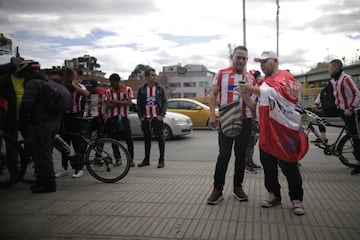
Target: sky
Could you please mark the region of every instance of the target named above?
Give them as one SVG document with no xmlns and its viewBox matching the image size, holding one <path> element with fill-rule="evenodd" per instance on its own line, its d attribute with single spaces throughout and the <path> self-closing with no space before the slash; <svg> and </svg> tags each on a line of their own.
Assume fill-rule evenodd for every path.
<svg viewBox="0 0 360 240">
<path fill-rule="evenodd" d="M 0 0 L 0 32 L 13 40 L 13 46 L 19 46 L 20 53 L 24 58 L 38 60 L 44 68 L 63 65 L 65 60 L 87 55 L 97 58 L 101 71 L 105 72 L 107 77 L 113 73 L 118 73 L 125 80 L 138 64 L 150 65 L 160 73 L 163 66 L 195 64 L 203 64 L 208 70 L 216 72 L 220 69 L 229 66 L 229 48 L 244 44 L 244 31 L 246 38 L 246 46 L 249 51 L 248 70 L 260 70 L 260 65 L 252 60 L 264 50 L 272 50 L 279 53 L 280 69 L 288 69 L 295 74 L 304 73 L 322 62 L 336 58 L 345 59 L 345 64 L 352 64 L 360 55 L 360 5 L 358 0 L 278 0 L 280 6 L 277 25 L 277 7 L 276 0 L 127 0 L 98 0 L 94 1 L 84 0 Z M 8 61 L 11 56 L 2 55 L 0 59 L 2 63 Z M 245 1 L 245 11 L 242 5 Z"/>
</svg>

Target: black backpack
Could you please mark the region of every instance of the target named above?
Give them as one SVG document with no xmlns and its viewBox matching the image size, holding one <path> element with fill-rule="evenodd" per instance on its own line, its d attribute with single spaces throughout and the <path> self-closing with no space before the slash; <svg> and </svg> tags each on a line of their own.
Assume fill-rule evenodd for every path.
<svg viewBox="0 0 360 240">
<path fill-rule="evenodd" d="M 50 80 L 45 80 L 47 81 L 41 81 L 43 84 L 42 99 L 45 112 L 52 116 L 61 114 L 67 112 L 71 111 L 72 107 L 72 97 L 68 89 L 64 86 L 54 81 Z"/>
<path fill-rule="evenodd" d="M 336 104 L 335 103 L 335 98 L 333 92 L 333 87 L 330 81 L 322 90 L 320 94 L 320 99 L 321 105 L 323 110 L 336 110 L 337 108 Z"/>
</svg>

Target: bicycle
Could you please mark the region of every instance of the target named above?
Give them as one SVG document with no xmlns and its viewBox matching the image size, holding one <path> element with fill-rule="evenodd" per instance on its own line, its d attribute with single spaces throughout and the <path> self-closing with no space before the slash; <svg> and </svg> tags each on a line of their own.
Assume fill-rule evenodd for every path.
<svg viewBox="0 0 360 240">
<path fill-rule="evenodd" d="M 87 138 L 79 133 L 63 131 L 60 134 L 77 137 L 80 137 L 82 143 L 86 144 L 86 149 L 83 154 L 79 155 L 78 154 L 70 155 L 70 147 L 66 146 L 64 149 L 63 143 L 59 144 L 55 143 L 55 149 L 68 157 L 71 166 L 75 169 L 81 169 L 85 165 L 89 173 L 96 179 L 105 183 L 114 183 L 124 178 L 130 170 L 130 162 L 131 158 L 129 153 L 125 147 L 117 140 L 110 138 L 101 138 L 93 140 L 91 138 Z M 62 140 L 60 136 L 57 136 L 56 141 Z"/>
<path fill-rule="evenodd" d="M 334 155 L 338 157 L 342 164 L 352 168 L 359 165 L 358 161 L 355 156 L 355 145 L 352 138 L 347 131 L 345 124 L 336 124 L 330 123 L 327 119 L 319 117 L 318 115 L 305 108 L 298 106 L 297 110 L 302 114 L 303 112 L 302 119 L 303 126 L 308 137 L 311 132 L 321 141 L 313 144 L 323 150 L 324 154 L 328 156 Z M 316 130 L 315 126 L 318 126 L 321 125 L 328 127 L 333 127 L 341 129 L 339 134 L 336 139 L 333 143 L 328 143 L 328 141 L 320 138 L 320 134 L 318 130 Z"/>
<path fill-rule="evenodd" d="M 94 140 L 88 139 L 80 134 L 78 133 L 64 132 L 64 134 L 79 136 L 82 142 L 86 145 L 86 149 L 83 155 L 68 155 L 70 163 L 73 167 L 82 167 L 85 165 L 89 173 L 97 180 L 107 183 L 114 183 L 124 178 L 130 170 L 130 156 L 126 148 L 117 140 L 109 138 L 102 138 Z M 24 149 L 24 145 L 32 140 L 28 139 L 22 139 L 18 140 L 1 130 L 0 131 L 0 187 L 8 187 L 15 184 L 21 180 L 28 183 L 32 183 L 35 181 L 34 176 L 35 171 L 30 155 Z M 15 171 L 9 171 L 9 164 L 10 159 L 6 149 L 10 147 L 15 150 L 14 151 L 17 166 Z M 118 154 L 118 159 L 115 158 L 114 153 L 114 149 Z M 121 164 L 118 164 L 121 156 Z M 58 149 L 61 151 L 64 149 Z"/>
</svg>

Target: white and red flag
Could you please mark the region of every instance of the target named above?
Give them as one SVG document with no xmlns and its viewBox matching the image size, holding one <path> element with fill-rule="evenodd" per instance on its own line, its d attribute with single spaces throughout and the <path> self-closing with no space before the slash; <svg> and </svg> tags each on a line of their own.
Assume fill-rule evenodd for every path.
<svg viewBox="0 0 360 240">
<path fill-rule="evenodd" d="M 301 84 L 297 80 L 293 78 L 291 74 L 286 71 L 280 71 L 274 75 L 266 79 L 261 83 L 260 90 L 260 94 L 258 107 L 259 125 L 260 136 L 259 137 L 259 147 L 264 151 L 282 160 L 290 162 L 296 162 L 302 159 L 308 151 L 309 146 L 307 138 L 301 123 L 301 116 L 295 109 L 297 101 L 297 95 L 301 88 Z"/>
</svg>

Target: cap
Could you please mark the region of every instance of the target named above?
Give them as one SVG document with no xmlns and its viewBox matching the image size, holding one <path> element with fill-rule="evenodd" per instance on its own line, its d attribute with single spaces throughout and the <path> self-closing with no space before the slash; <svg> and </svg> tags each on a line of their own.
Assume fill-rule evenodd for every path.
<svg viewBox="0 0 360 240">
<path fill-rule="evenodd" d="M 259 57 L 255 58 L 254 57 L 254 62 L 259 62 L 263 60 L 270 59 L 270 58 L 273 59 L 278 59 L 278 58 L 277 54 L 273 51 L 263 51 L 261 55 Z"/>
<path fill-rule="evenodd" d="M 121 78 L 118 74 L 114 73 L 110 75 L 109 80 L 112 81 L 120 81 L 121 79 Z"/>
<path fill-rule="evenodd" d="M 88 90 L 92 90 L 96 88 L 97 86 L 97 81 L 94 79 L 85 79 L 87 80 L 83 80 L 82 83 L 86 88 Z"/>
<path fill-rule="evenodd" d="M 18 68 L 15 73 L 16 76 L 22 76 L 27 73 L 31 73 L 38 72 L 40 69 L 40 64 L 37 62 L 33 60 L 25 60 L 21 62 Z"/>
</svg>

